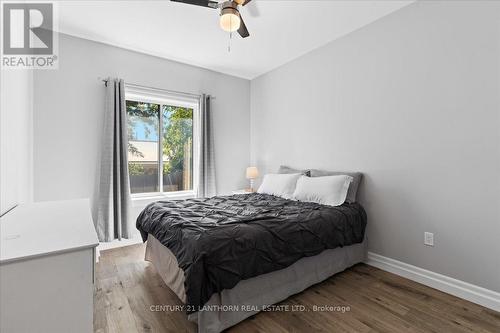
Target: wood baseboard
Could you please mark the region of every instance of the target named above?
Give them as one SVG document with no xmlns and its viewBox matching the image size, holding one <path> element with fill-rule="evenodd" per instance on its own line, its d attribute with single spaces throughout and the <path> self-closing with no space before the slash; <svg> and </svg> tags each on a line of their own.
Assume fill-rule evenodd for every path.
<svg viewBox="0 0 500 333">
<path fill-rule="evenodd" d="M 422 284 L 461 298 L 469 301 L 500 312 L 500 293 L 440 274 L 424 269 L 393 259 L 375 253 L 369 252 L 365 263 L 367 264 L 409 279 Z"/>
</svg>

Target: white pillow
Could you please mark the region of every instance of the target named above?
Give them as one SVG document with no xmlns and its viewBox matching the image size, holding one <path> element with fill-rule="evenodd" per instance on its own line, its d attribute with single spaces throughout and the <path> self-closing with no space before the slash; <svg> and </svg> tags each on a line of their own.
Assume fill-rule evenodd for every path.
<svg viewBox="0 0 500 333">
<path fill-rule="evenodd" d="M 263 179 L 263 181 L 259 188 L 257 192 L 260 193 L 269 194 L 282 197 L 287 199 L 291 198 L 294 192 L 296 185 L 297 181 L 301 175 L 300 173 L 296 173 L 292 174 L 266 174 Z"/>
<path fill-rule="evenodd" d="M 300 201 L 311 202 L 333 206 L 338 206 L 344 203 L 346 199 L 349 185 L 353 179 L 353 177 L 346 175 L 335 175 L 337 176 L 309 177 L 303 176 L 298 179 L 295 191 L 292 198 Z"/>
</svg>

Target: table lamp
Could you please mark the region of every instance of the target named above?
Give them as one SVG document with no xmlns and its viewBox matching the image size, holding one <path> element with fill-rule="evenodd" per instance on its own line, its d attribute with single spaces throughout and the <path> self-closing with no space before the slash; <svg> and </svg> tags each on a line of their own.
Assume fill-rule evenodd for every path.
<svg viewBox="0 0 500 333">
<path fill-rule="evenodd" d="M 254 192 L 254 181 L 259 175 L 257 167 L 248 167 L 246 170 L 246 178 L 249 179 L 250 183 L 250 192 Z"/>
</svg>

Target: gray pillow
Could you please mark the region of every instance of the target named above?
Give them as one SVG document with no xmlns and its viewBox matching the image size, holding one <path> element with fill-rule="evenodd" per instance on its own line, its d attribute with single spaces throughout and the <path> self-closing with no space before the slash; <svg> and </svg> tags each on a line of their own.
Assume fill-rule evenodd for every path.
<svg viewBox="0 0 500 333">
<path fill-rule="evenodd" d="M 306 176 L 310 177 L 311 175 L 311 171 L 307 169 L 303 170 L 300 170 L 292 168 L 287 166 L 281 165 L 278 171 L 278 174 L 285 174 L 300 173 Z"/>
<path fill-rule="evenodd" d="M 350 203 L 356 202 L 357 191 L 362 178 L 362 173 L 358 172 L 346 172 L 330 171 L 314 169 L 311 169 L 310 172 L 311 177 L 331 176 L 338 175 L 347 175 L 353 177 L 353 181 L 349 186 L 346 201 Z"/>
</svg>

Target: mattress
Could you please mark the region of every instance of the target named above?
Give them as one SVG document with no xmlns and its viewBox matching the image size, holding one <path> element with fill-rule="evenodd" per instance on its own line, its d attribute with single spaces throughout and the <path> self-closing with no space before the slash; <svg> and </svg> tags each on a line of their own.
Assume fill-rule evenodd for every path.
<svg viewBox="0 0 500 333">
<path fill-rule="evenodd" d="M 198 333 L 211 333 L 220 332 L 259 312 L 266 307 L 284 300 L 290 296 L 304 290 L 310 286 L 320 282 L 339 272 L 365 260 L 366 254 L 366 241 L 352 245 L 326 250 L 317 255 L 303 258 L 285 268 L 241 281 L 234 287 L 212 295 L 208 301 L 199 311 L 189 314 L 188 319 L 198 324 Z M 179 298 L 182 302 L 186 303 L 185 282 L 184 272 L 179 266 L 177 260 L 173 253 L 150 234 L 147 238 L 147 243 L 145 255 L 145 260 L 150 261 L 166 284 Z"/>
</svg>

